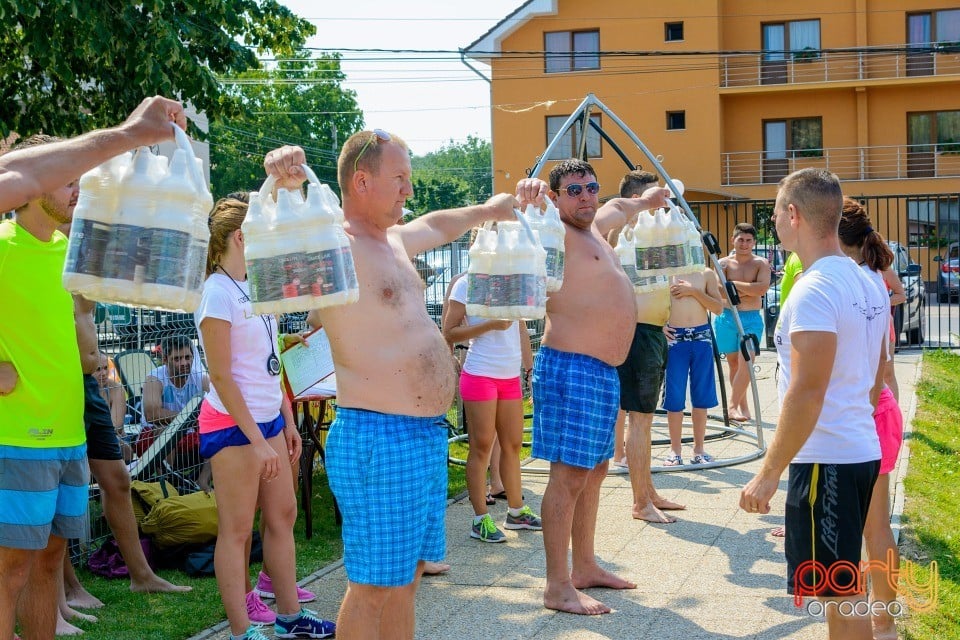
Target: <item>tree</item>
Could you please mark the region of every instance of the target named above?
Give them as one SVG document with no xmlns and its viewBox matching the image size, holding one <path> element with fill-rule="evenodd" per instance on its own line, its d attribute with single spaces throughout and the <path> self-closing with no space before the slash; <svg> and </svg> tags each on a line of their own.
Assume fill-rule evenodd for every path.
<svg viewBox="0 0 960 640">
<path fill-rule="evenodd" d="M 212 119 L 239 112 L 243 107 L 225 93 L 216 76 L 237 73 L 259 66 L 257 54 L 289 55 L 315 33 L 315 27 L 274 0 L 140 0 L 134 3 L 97 0 L 0 0 L 0 78 L 0 133 L 5 138 L 13 129 L 23 136 L 40 131 L 65 136 L 116 123 L 145 97 L 159 93 L 188 102 Z"/>
<path fill-rule="evenodd" d="M 231 79 L 226 94 L 244 104 L 246 114 L 233 118 L 222 117 L 211 122 L 211 180 L 215 195 L 254 188 L 264 180 L 263 161 L 266 152 L 284 144 L 294 144 L 304 148 L 308 163 L 320 179 L 337 191 L 336 160 L 344 140 L 363 127 L 363 117 L 357 105 L 355 92 L 341 88 L 345 77 L 340 68 L 340 55 L 335 54 L 312 58 L 302 55 L 278 62 L 271 70 L 257 70 L 244 72 Z"/>
<path fill-rule="evenodd" d="M 412 158 L 414 195 L 408 202 L 408 207 L 417 215 L 440 209 L 457 207 L 486 201 L 492 194 L 492 158 L 490 142 L 473 136 L 469 136 L 465 142 L 457 143 L 452 140 L 437 151 Z"/>
</svg>

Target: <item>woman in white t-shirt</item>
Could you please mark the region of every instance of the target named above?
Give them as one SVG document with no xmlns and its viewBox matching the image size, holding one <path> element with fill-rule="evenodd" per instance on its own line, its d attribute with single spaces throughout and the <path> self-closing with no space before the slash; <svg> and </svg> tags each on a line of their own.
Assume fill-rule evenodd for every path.
<svg viewBox="0 0 960 640">
<path fill-rule="evenodd" d="M 448 343 L 469 342 L 469 348 L 461 371 L 459 390 L 463 402 L 469 437 L 469 449 L 466 466 L 466 475 L 469 497 L 475 512 L 470 537 L 486 542 L 503 542 L 507 540 L 488 513 L 486 485 L 486 474 L 494 441 L 498 439 L 500 447 L 500 472 L 508 502 L 508 511 L 504 524 L 504 528 L 538 530 L 542 528 L 539 516 L 524 504 L 521 491 L 520 453 L 524 418 L 520 373 L 522 364 L 524 377 L 528 380 L 532 365 L 532 355 L 525 323 L 515 321 L 478 318 L 466 315 L 466 306 L 468 278 L 462 275 L 452 282 L 443 312 L 442 331 Z"/>
<path fill-rule="evenodd" d="M 871 569 L 871 601 L 888 603 L 896 601 L 897 591 L 890 586 L 891 571 L 898 568 L 899 552 L 890 526 L 889 501 L 889 474 L 894 468 L 902 441 L 902 414 L 890 386 L 884 385 L 874 413 L 874 419 L 881 450 L 881 462 L 878 478 L 874 486 L 866 518 L 864 530 L 868 558 L 883 563 L 884 569 Z M 838 232 L 841 246 L 845 254 L 858 263 L 867 273 L 883 295 L 887 296 L 887 288 L 882 273 L 890 268 L 895 257 L 880 233 L 874 230 L 865 208 L 857 201 L 847 197 L 844 201 Z M 875 638 L 896 639 L 895 620 L 885 609 L 871 608 Z M 890 346 L 885 343 L 886 359 L 891 360 Z M 887 562 L 894 562 L 893 566 L 887 567 Z"/>
<path fill-rule="evenodd" d="M 259 627 L 251 624 L 247 609 L 248 556 L 246 546 L 258 504 L 261 509 L 265 561 L 269 563 L 278 611 L 275 622 L 276 634 L 303 633 L 297 637 L 321 638 L 333 636 L 334 623 L 322 620 L 298 604 L 293 529 L 297 511 L 292 466 L 301 453 L 301 442 L 289 403 L 280 389 L 280 364 L 277 354 L 277 320 L 272 316 L 252 313 L 244 257 L 244 238 L 241 228 L 248 206 L 238 199 L 226 198 L 217 202 L 209 217 L 210 239 L 207 263 L 207 278 L 195 317 L 208 368 L 211 386 L 202 403 L 199 422 L 201 456 L 210 459 L 218 508 L 218 534 L 214 561 L 217 580 L 233 639 L 266 640 Z"/>
</svg>

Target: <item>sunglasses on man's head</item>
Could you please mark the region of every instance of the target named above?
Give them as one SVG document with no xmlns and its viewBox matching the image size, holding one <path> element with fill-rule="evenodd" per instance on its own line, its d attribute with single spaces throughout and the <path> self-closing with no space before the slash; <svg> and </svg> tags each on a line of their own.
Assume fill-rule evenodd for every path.
<svg viewBox="0 0 960 640">
<path fill-rule="evenodd" d="M 385 142 L 388 142 L 392 139 L 389 133 L 381 129 L 373 129 L 371 135 L 355 158 L 354 167 L 355 173 L 358 169 L 358 164 L 359 160 L 374 141 L 377 140 Z"/>
<path fill-rule="evenodd" d="M 598 182 L 590 182 L 583 184 L 573 183 L 569 184 L 564 188 L 568 196 L 572 197 L 576 197 L 580 196 L 584 189 L 591 195 L 595 195 L 599 192 L 600 186 Z"/>
</svg>

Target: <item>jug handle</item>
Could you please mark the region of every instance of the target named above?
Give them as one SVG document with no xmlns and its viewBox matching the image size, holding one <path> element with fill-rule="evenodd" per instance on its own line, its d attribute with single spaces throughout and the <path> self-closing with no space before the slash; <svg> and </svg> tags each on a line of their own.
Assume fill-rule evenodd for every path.
<svg viewBox="0 0 960 640">
<path fill-rule="evenodd" d="M 530 241 L 535 246 L 541 246 L 533 232 L 532 228 L 524 215 L 519 209 L 514 209 L 514 212 Z"/>
<path fill-rule="evenodd" d="M 195 185 L 202 195 L 209 195 L 210 193 L 206 182 L 196 164 L 196 156 L 194 152 L 188 136 L 180 127 L 173 123 L 171 123 L 177 147 L 184 151 L 188 159 L 188 170 Z"/>
</svg>

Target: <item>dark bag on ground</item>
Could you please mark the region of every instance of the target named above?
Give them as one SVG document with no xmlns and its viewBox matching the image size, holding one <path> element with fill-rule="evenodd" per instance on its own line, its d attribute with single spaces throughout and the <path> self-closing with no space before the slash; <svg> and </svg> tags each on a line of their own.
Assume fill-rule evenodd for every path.
<svg viewBox="0 0 960 640">
<path fill-rule="evenodd" d="M 215 543 L 187 552 L 182 567 L 184 572 L 193 577 L 202 577 L 215 575 L 214 563 Z M 252 541 L 249 561 L 251 564 L 263 561 L 263 551 L 261 538 L 259 532 L 255 530 L 252 534 Z"/>
</svg>

